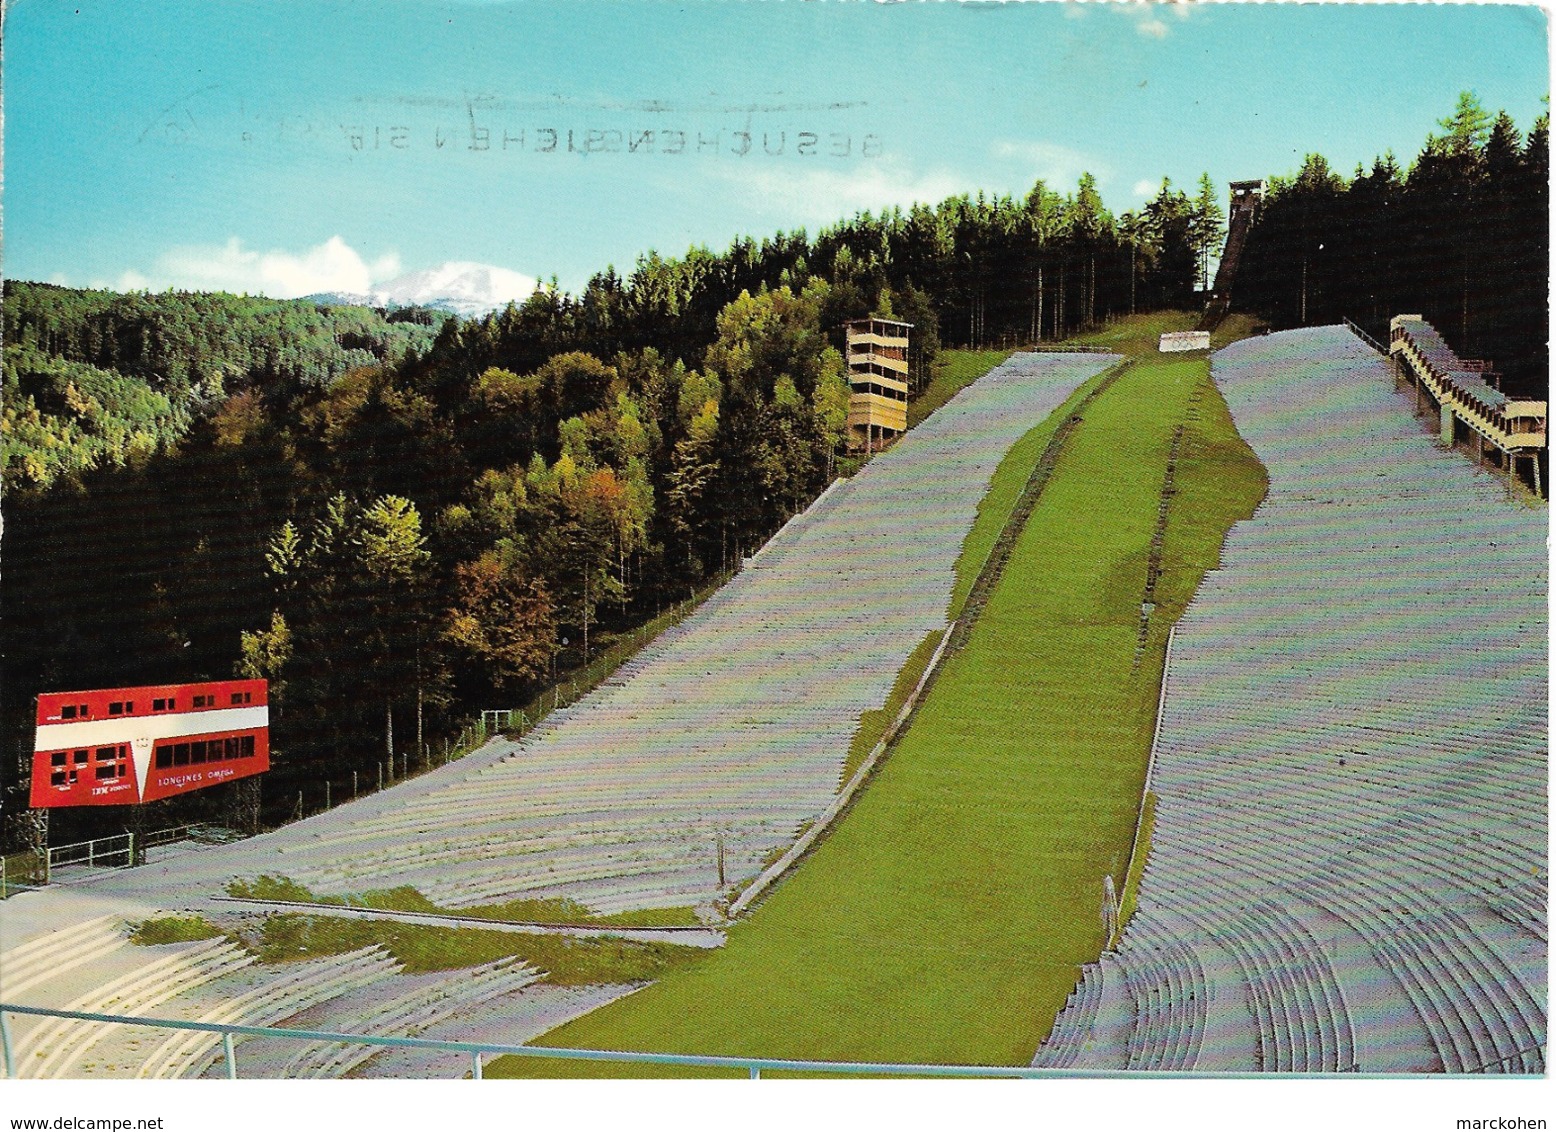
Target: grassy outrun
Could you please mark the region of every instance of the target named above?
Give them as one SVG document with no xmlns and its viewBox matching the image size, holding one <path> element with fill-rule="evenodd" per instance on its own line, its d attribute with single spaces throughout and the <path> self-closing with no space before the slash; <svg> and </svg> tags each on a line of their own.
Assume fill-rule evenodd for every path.
<svg viewBox="0 0 1556 1132">
<path fill-rule="evenodd" d="M 1225 531 L 1263 498 L 1264 472 L 1232 426 L 1203 356 L 1165 358 L 1149 349 L 1161 329 L 1178 329 L 1191 318 L 1131 319 L 1132 333 L 1101 344 L 1140 355 L 1139 363 L 1090 404 L 1020 538 L 1010 564 L 965 647 L 948 659 L 914 722 L 847 818 L 720 949 L 631 997 L 546 1034 L 543 1045 L 810 1059 L 982 1064 L 1027 1064 L 1073 986 L 1081 964 L 1095 959 L 1103 943 L 1102 878 L 1123 881 L 1143 786 L 1166 631 L 1217 556 Z M 1148 557 L 1173 431 L 1186 424 L 1147 647 L 1139 667 L 1133 665 Z M 663 1075 L 665 1068 L 505 1059 L 490 1067 L 491 1075 Z"/>
<path fill-rule="evenodd" d="M 942 349 L 939 353 L 934 364 L 930 382 L 908 406 L 908 424 L 910 429 L 915 427 L 962 389 L 1011 356 L 1011 351 L 993 350 Z"/>
</svg>

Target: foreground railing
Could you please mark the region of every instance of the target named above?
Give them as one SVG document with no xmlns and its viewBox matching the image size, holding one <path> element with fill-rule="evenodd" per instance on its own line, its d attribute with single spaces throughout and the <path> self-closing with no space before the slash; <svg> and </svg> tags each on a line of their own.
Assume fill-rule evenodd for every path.
<svg viewBox="0 0 1556 1132">
<path fill-rule="evenodd" d="M 15 1060 L 8 1015 L 22 1015 L 215 1034 L 221 1037 L 227 1078 L 238 1079 L 235 1037 L 262 1037 L 460 1053 L 470 1056 L 472 1079 L 482 1079 L 484 1055 L 533 1057 L 556 1060 L 622 1063 L 716 1069 L 744 1070 L 750 1079 L 759 1079 L 764 1071 L 882 1077 L 961 1078 L 1112 1078 L 1223 1079 L 1320 1078 L 1357 1076 L 1354 1070 L 1342 1073 L 1299 1072 L 1276 1074 L 1257 1072 L 1205 1072 L 1189 1070 L 1089 1070 L 1022 1066 L 948 1065 L 823 1061 L 560 1048 L 457 1041 L 188 1021 L 0 1004 L 0 1046 L 6 1078 L 15 1078 Z M 1368 1073 L 1360 1075 L 1372 1079 L 1416 1080 L 1437 1075 L 1417 1073 Z M 1523 1051 L 1479 1068 L 1487 1069 L 1534 1051 Z M 1511 1076 L 1542 1076 L 1537 1072 L 1507 1074 Z"/>
<path fill-rule="evenodd" d="M 127 868 L 136 865 L 138 849 L 141 858 L 149 848 L 158 848 L 190 838 L 195 827 L 187 824 L 138 834 L 126 832 L 63 845 L 49 847 L 37 854 L 37 875 L 30 877 L 30 883 L 18 884 L 12 881 L 8 884 L 8 869 L 0 868 L 0 900 L 6 897 L 9 889 L 29 890 L 39 883 L 46 885 L 52 883 L 54 870 L 71 866 L 83 866 L 87 868 Z"/>
<path fill-rule="evenodd" d="M 135 853 L 135 834 L 126 832 L 59 846 L 52 846 L 48 849 L 45 883 L 49 880 L 54 870 L 66 866 L 79 865 L 89 867 L 128 867 L 134 864 Z"/>
</svg>

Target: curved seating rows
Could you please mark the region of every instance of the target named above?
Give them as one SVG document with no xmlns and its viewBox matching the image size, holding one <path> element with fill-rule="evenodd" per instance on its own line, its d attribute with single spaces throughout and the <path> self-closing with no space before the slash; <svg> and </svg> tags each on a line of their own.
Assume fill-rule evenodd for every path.
<svg viewBox="0 0 1556 1132">
<path fill-rule="evenodd" d="M 249 990 L 223 995 L 215 1005 L 195 1013 L 188 1021 L 258 1026 L 279 1026 L 301 1011 L 385 979 L 398 970 L 398 963 L 380 947 L 372 946 L 339 956 L 298 964 L 257 981 Z M 199 1077 L 221 1054 L 221 1036 L 209 1032 L 175 1032 L 142 1060 L 135 1075 L 144 1078 Z M 233 1044 L 248 1040 L 244 1035 L 236 1035 Z"/>
</svg>

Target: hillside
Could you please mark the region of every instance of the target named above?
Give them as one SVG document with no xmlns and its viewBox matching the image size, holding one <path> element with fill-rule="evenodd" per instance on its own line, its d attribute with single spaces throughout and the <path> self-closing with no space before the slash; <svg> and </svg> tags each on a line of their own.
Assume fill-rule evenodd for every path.
<svg viewBox="0 0 1556 1132">
<path fill-rule="evenodd" d="M 0 467 L 7 492 L 38 492 L 62 480 L 76 481 L 95 470 L 117 468 L 171 451 L 196 423 L 209 419 L 234 398 L 250 395 L 279 403 L 289 392 L 326 387 L 348 370 L 395 361 L 430 347 L 434 331 L 406 313 L 388 319 L 369 309 L 323 309 L 306 300 L 283 301 L 210 293 L 118 294 L 7 280 L 4 287 L 4 404 L 0 427 Z"/>
</svg>

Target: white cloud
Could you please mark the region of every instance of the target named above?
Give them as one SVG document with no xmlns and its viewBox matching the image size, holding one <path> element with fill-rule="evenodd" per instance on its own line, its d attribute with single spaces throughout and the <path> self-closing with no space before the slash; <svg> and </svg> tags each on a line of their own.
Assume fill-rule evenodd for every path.
<svg viewBox="0 0 1556 1132">
<path fill-rule="evenodd" d="M 127 268 L 114 281 L 98 276 L 87 283 L 88 288 L 121 292 L 166 290 L 218 291 L 286 299 L 327 292 L 357 295 L 372 305 L 448 302 L 458 312 L 471 315 L 502 307 L 509 301 L 523 303 L 541 284 L 531 276 L 485 264 L 460 261 L 402 274 L 401 259 L 393 251 L 368 261 L 338 235 L 298 253 L 282 250 L 259 251 L 246 248 L 239 237 L 231 237 L 224 244 L 175 246 L 157 257 L 154 267 L 147 272 Z M 72 285 L 61 272 L 50 281 L 63 285 Z"/>
<path fill-rule="evenodd" d="M 1135 197 L 1142 198 L 1149 198 L 1154 196 L 1158 188 L 1158 183 L 1147 179 L 1143 179 L 1136 182 L 1132 188 L 1132 192 Z"/>
<path fill-rule="evenodd" d="M 1137 0 L 1131 3 L 1111 3 L 1104 6 L 1122 14 L 1134 22 L 1135 29 L 1140 35 L 1155 39 L 1162 39 L 1170 35 L 1171 27 L 1162 17 L 1169 12 L 1180 22 L 1189 18 L 1192 5 L 1188 0 Z"/>
<path fill-rule="evenodd" d="M 175 287 L 267 295 L 274 298 L 292 298 L 321 291 L 367 292 L 375 282 L 400 273 L 400 258 L 392 252 L 368 262 L 338 235 L 298 254 L 282 250 L 259 251 L 247 249 L 239 238 L 231 237 L 224 245 L 190 245 L 174 247 L 160 257 L 156 274 Z"/>
<path fill-rule="evenodd" d="M 1002 140 L 993 142 L 992 151 L 996 157 L 1022 163 L 1025 167 L 1022 175 L 1026 180 L 1041 179 L 1052 191 L 1063 192 L 1073 189 L 1082 173 L 1089 172 L 1100 182 L 1108 180 L 1112 173 L 1106 162 L 1067 147 L 1045 142 Z"/>
</svg>

